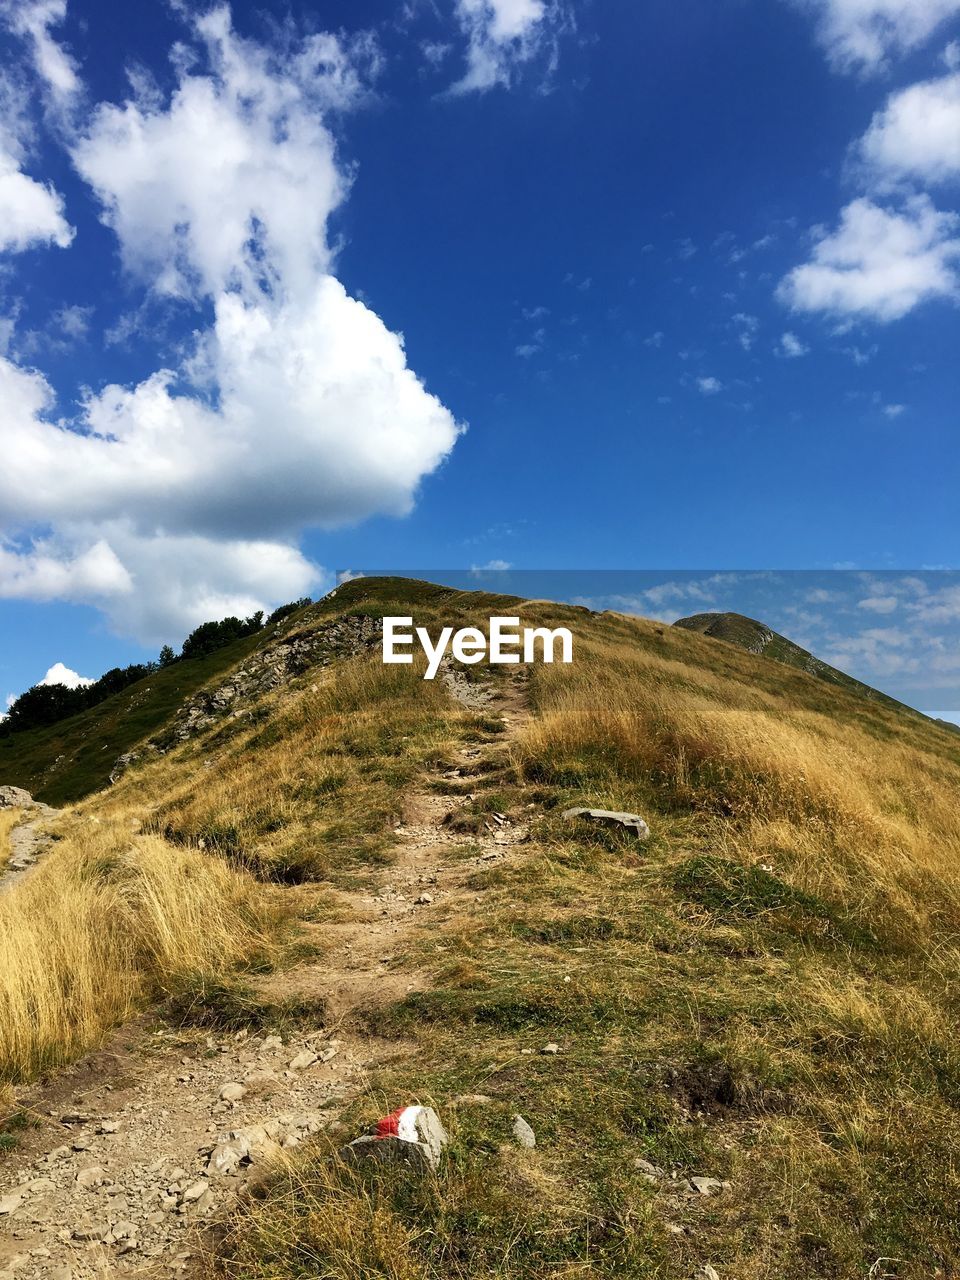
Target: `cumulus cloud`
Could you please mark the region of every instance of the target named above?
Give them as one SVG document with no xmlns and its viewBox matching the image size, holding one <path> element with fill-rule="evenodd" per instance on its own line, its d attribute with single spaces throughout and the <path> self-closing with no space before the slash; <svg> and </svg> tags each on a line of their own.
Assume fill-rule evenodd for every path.
<svg viewBox="0 0 960 1280">
<path fill-rule="evenodd" d="M 421 480 L 441 464 L 461 431 L 451 414 L 408 367 L 403 340 L 336 280 L 326 221 L 349 190 L 328 120 L 363 92 L 351 55 L 330 36 L 314 36 L 280 54 L 240 38 L 231 29 L 228 9 L 215 9 L 195 21 L 206 61 L 186 61 L 169 102 L 144 97 L 94 110 L 71 150 L 78 171 L 97 194 L 104 222 L 116 232 L 123 266 L 155 298 L 192 302 L 213 319 L 177 368 L 160 369 L 135 386 L 111 385 L 87 395 L 77 421 L 57 420 L 52 391 L 41 374 L 0 358 L 0 398 L 5 424 L 5 465 L 0 475 L 0 503 L 9 537 L 0 547 L 0 594 L 90 600 L 104 608 L 117 628 L 153 642 L 204 620 L 299 596 L 322 580 L 322 572 L 298 551 L 298 536 L 307 528 L 333 528 L 377 513 L 401 516 L 411 511 Z M 369 46 L 355 56 L 370 61 Z"/>
<path fill-rule="evenodd" d="M 802 5 L 816 14 L 819 38 L 833 66 L 839 70 L 870 74 L 881 70 L 891 57 L 904 54 L 924 43 L 944 21 L 960 13 L 960 0 L 798 0 Z"/>
<path fill-rule="evenodd" d="M 94 679 L 82 676 L 61 662 L 57 662 L 49 668 L 44 677 L 37 683 L 42 686 L 63 685 L 70 689 L 89 686 L 94 683 Z"/>
<path fill-rule="evenodd" d="M 22 251 L 33 245 L 54 244 L 62 248 L 68 247 L 73 238 L 73 232 L 65 218 L 62 198 L 51 187 L 30 177 L 21 170 L 17 155 L 0 144 L 0 252 Z"/>
<path fill-rule="evenodd" d="M 560 7 L 556 0 L 456 0 L 455 13 L 460 26 L 467 39 L 467 67 L 463 76 L 450 90 L 456 94 L 488 90 L 499 85 L 509 86 L 517 68 L 544 54 L 555 56 L 556 33 L 562 23 Z"/>
<path fill-rule="evenodd" d="M 950 75 L 916 84 L 891 95 L 883 109 L 876 113 L 859 146 L 859 155 L 875 178 L 882 180 L 918 179 L 931 183 L 947 182 L 960 176 L 960 71 Z"/>
<path fill-rule="evenodd" d="M 927 196 L 914 196 L 898 210 L 883 207 L 866 198 L 856 199 L 844 208 L 836 231 L 818 230 L 810 261 L 792 270 L 779 285 L 779 298 L 796 311 L 825 312 L 840 317 L 864 317 L 886 322 L 901 318 L 921 302 L 935 298 L 956 298 L 960 284 L 955 263 L 960 255 L 960 216 L 936 210 Z"/>
<path fill-rule="evenodd" d="M 722 389 L 722 383 L 714 376 L 704 376 L 696 378 L 696 383 L 699 391 L 704 395 L 713 395 L 719 393 Z"/>
<path fill-rule="evenodd" d="M 65 248 L 72 242 L 73 231 L 65 219 L 63 198 L 51 187 L 26 173 L 32 131 L 26 112 L 26 98 L 19 85 L 7 76 L 0 79 L 0 252 L 20 252 L 32 246 L 52 244 Z"/>
</svg>

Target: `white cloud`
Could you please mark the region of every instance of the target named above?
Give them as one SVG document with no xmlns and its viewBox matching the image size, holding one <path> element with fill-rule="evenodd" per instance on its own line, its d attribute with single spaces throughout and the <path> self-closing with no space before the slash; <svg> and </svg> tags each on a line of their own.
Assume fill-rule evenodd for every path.
<svg viewBox="0 0 960 1280">
<path fill-rule="evenodd" d="M 954 264 L 960 253 L 960 218 L 956 214 L 939 212 L 925 195 L 908 199 L 899 211 L 883 208 L 865 197 L 853 201 L 842 210 L 839 228 L 834 231 L 819 230 L 810 261 L 790 272 L 779 285 L 779 297 L 796 311 L 822 311 L 841 317 L 867 317 L 883 322 L 897 320 L 926 299 L 956 297 L 960 283 Z"/>
<path fill-rule="evenodd" d="M 802 6 L 816 13 L 819 37 L 833 66 L 839 70 L 872 73 L 881 69 L 891 56 L 901 55 L 923 44 L 945 20 L 960 13 L 960 0 L 800 0 Z"/>
<path fill-rule="evenodd" d="M 83 677 L 60 661 L 49 668 L 45 675 L 38 683 L 42 686 L 63 685 L 70 689 L 74 689 L 88 686 L 94 683 L 93 678 Z"/>
<path fill-rule="evenodd" d="M 57 102 L 64 103 L 80 90 L 80 82 L 74 61 L 51 35 L 50 28 L 63 22 L 67 9 L 67 0 L 4 0 L 0 7 L 0 14 L 11 30 L 29 43 L 35 69 Z"/>
<path fill-rule="evenodd" d="M 752 349 L 759 327 L 759 321 L 757 317 L 746 313 L 737 313 L 732 317 L 732 321 L 737 331 L 737 338 L 744 351 L 748 352 Z"/>
<path fill-rule="evenodd" d="M 704 395 L 713 395 L 719 393 L 722 389 L 722 384 L 715 376 L 704 376 L 696 379 L 698 390 Z"/>
<path fill-rule="evenodd" d="M 786 331 L 782 335 L 775 353 L 786 358 L 796 358 L 804 356 L 809 353 L 810 348 L 805 344 L 792 332 Z"/>
<path fill-rule="evenodd" d="M 906 406 L 898 403 L 884 405 L 882 411 L 889 418 L 894 419 L 903 414 L 906 410 Z"/>
<path fill-rule="evenodd" d="M 407 365 L 402 335 L 390 332 L 370 308 L 349 296 L 334 275 L 326 221 L 348 190 L 325 118 L 362 92 L 356 69 L 333 37 L 315 36 L 279 55 L 233 35 L 225 8 L 196 20 L 210 69 L 183 71 L 169 103 L 144 99 L 96 109 L 73 151 L 78 170 L 94 188 L 118 240 L 124 265 L 152 294 L 194 300 L 214 317 L 179 369 L 161 369 L 134 387 L 110 386 L 88 395 L 78 420 L 67 424 L 52 417 L 53 394 L 42 376 L 0 358 L 0 403 L 4 424 L 5 465 L 0 471 L 0 507 L 7 522 L 7 543 L 0 543 L 0 594 L 90 601 L 105 609 L 115 627 L 151 641 L 180 633 L 200 621 L 303 595 L 322 575 L 296 548 L 305 528 L 330 528 L 378 513 L 400 516 L 411 511 L 420 482 L 449 454 L 461 428 Z"/>
<path fill-rule="evenodd" d="M 876 596 L 867 597 L 857 602 L 857 608 L 871 612 L 881 614 L 888 614 L 896 611 L 899 605 L 898 597 L 894 595 Z"/>
<path fill-rule="evenodd" d="M 556 55 L 556 34 L 562 24 L 558 0 L 456 0 L 455 11 L 458 22 L 468 42 L 466 57 L 467 67 L 465 74 L 450 90 L 455 94 L 489 90 L 497 86 L 509 86 L 518 67 L 545 53 L 553 60 Z"/>
<path fill-rule="evenodd" d="M 15 154 L 0 147 L 0 252 L 21 251 L 31 246 L 50 243 L 66 248 L 73 240 L 73 231 L 65 220 L 62 199 L 51 187 L 35 180 L 22 172 Z"/>
<path fill-rule="evenodd" d="M 54 244 L 65 248 L 72 242 L 73 232 L 65 218 L 62 197 L 49 185 L 32 178 L 24 171 L 28 162 L 29 145 L 32 140 L 32 128 L 26 114 L 26 99 L 22 89 L 8 77 L 0 76 L 0 252 L 19 252 L 35 245 Z"/>
<path fill-rule="evenodd" d="M 876 113 L 859 146 L 859 154 L 873 175 L 881 180 L 915 178 L 932 183 L 949 181 L 960 175 L 960 72 L 916 84 L 890 96 L 884 108 Z"/>
</svg>

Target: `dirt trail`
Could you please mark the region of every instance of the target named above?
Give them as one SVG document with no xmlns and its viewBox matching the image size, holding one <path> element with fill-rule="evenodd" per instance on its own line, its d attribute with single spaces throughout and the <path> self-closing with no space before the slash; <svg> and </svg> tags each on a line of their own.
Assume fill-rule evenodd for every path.
<svg viewBox="0 0 960 1280">
<path fill-rule="evenodd" d="M 52 844 L 52 837 L 42 827 L 47 819 L 58 815 L 60 811 L 48 805 L 36 802 L 29 812 L 37 815 L 20 821 L 12 830 L 8 838 L 9 856 L 5 866 L 0 871 L 0 893 L 4 892 L 26 876 L 35 866 Z"/>
<path fill-rule="evenodd" d="M 105 1275 L 167 1276 L 190 1271 L 204 1223 L 256 1180 L 273 1157 L 336 1123 L 344 1102 L 361 1088 L 368 1073 L 407 1050 L 394 1040 L 378 1039 L 353 1025 L 352 1012 L 388 1003 L 421 986 L 424 978 L 402 965 L 403 946 L 422 937 L 438 914 L 467 908 L 477 894 L 465 884 L 478 865 L 516 856 L 527 832 L 518 824 L 494 820 L 480 834 L 456 834 L 444 819 L 468 800 L 471 774 L 504 754 L 527 716 L 524 675 L 522 671 L 485 705 L 504 719 L 507 730 L 495 747 L 464 746 L 442 774 L 444 786 L 464 793 L 439 795 L 428 780 L 406 797 L 391 864 L 378 872 L 378 884 L 366 892 L 333 891 L 344 921 L 308 926 L 322 957 L 260 982 L 263 994 L 305 996 L 326 1002 L 325 1028 L 289 1038 L 148 1028 L 146 1019 L 115 1033 L 105 1048 L 58 1074 L 53 1083 L 21 1099 L 37 1120 L 16 1152 L 0 1162 L 0 1280 L 76 1280 Z M 459 689 L 458 697 L 474 700 L 477 692 Z"/>
</svg>

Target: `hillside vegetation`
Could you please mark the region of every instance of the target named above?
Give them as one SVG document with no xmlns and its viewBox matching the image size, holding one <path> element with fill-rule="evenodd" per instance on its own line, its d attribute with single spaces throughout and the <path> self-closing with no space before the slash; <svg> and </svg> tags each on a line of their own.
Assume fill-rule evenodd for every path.
<svg viewBox="0 0 960 1280">
<path fill-rule="evenodd" d="M 734 612 L 707 612 L 679 619 L 673 625 L 734 644 L 750 652 L 799 669 L 849 691 L 915 715 L 919 714 L 896 700 L 837 669 L 759 621 Z"/>
<path fill-rule="evenodd" d="M 915 1280 L 959 1274 L 960 1049 L 956 1037 L 956 975 L 960 967 L 960 740 L 928 720 L 695 632 L 616 615 L 384 580 L 358 580 L 291 619 L 292 635 L 352 617 L 407 612 L 432 630 L 517 610 L 528 624 L 568 625 L 576 635 L 573 666 L 532 665 L 515 685 L 511 668 L 469 668 L 469 684 L 491 692 L 488 708 L 455 700 L 444 681 L 422 682 L 419 667 L 382 667 L 376 646 L 300 675 L 159 757 L 141 760 L 109 790 L 86 797 L 63 819 L 61 842 L 33 876 L 0 900 L 0 1080 L 17 1081 L 80 1052 L 145 999 L 192 994 L 193 1008 L 233 979 L 297 962 L 299 918 L 323 956 L 354 888 L 388 880 L 406 800 L 414 787 L 449 800 L 464 893 L 434 902 L 388 958 L 397 996 L 352 1008 L 339 1033 L 394 1042 L 335 1113 L 338 1127 L 286 1161 L 258 1197 L 224 1221 L 211 1270 L 244 1280 L 649 1277 L 689 1280 L 708 1262 L 724 1280 L 852 1280 L 870 1275 Z M 334 1154 L 344 1135 L 409 1100 L 431 1102 L 450 1128 L 453 1143 L 436 1178 L 342 1164 Z M 649 842 L 561 817 L 570 804 L 637 811 L 653 828 Z M 470 833 L 492 826 L 494 813 L 529 834 L 507 859 L 470 862 Z M 517 1112 L 536 1130 L 537 1147 L 524 1151 L 509 1136 Z M 525 714 L 503 712 L 506 688 L 522 693 Z M 690 1177 L 716 1178 L 711 1195 L 691 1190 Z M 449 765 L 467 747 L 470 772 Z"/>
</svg>

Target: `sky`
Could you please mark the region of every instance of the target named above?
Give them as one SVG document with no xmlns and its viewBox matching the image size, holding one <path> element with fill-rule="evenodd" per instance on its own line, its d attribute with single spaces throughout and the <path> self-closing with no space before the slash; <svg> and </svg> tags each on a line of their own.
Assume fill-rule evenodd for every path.
<svg viewBox="0 0 960 1280">
<path fill-rule="evenodd" d="M 430 0 L 212 5 L 152 0 L 122 7 L 91 0 L 0 0 L 0 704 L 56 669 L 88 678 L 177 644 L 199 622 L 324 592 L 346 568 L 617 570 L 735 574 L 748 569 L 900 573 L 900 582 L 960 566 L 957 508 L 960 255 L 960 0 L 652 0 L 631 6 L 584 0 Z M 958 684 L 960 601 L 950 577 L 924 580 L 938 607 L 903 613 L 844 607 L 821 635 L 798 621 L 796 639 L 846 640 L 847 670 L 887 688 L 934 650 Z M 960 704 L 948 685 L 923 694 L 939 710 Z M 748 603 L 729 577 L 714 607 Z"/>
</svg>

